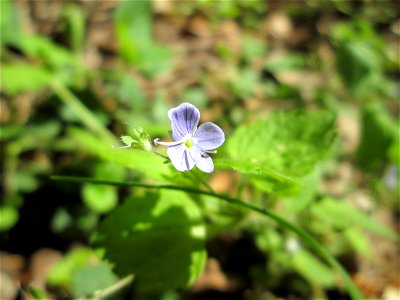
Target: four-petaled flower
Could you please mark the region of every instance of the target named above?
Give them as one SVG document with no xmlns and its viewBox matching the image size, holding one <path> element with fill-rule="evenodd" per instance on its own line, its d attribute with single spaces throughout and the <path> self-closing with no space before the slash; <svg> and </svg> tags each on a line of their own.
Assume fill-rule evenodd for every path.
<svg viewBox="0 0 400 300">
<path fill-rule="evenodd" d="M 172 137 L 175 142 L 160 142 L 158 138 L 154 140 L 155 145 L 158 144 L 168 146 L 167 152 L 170 159 L 175 168 L 179 171 L 187 171 L 192 169 L 195 165 L 204 172 L 211 173 L 214 169 L 214 165 L 209 153 L 216 153 L 215 149 L 222 145 L 225 140 L 225 136 L 221 128 L 213 123 L 207 122 L 197 127 L 200 117 L 200 112 L 195 106 L 189 103 L 182 103 L 181 105 L 168 111 L 168 116 L 171 121 L 172 133 Z"/>
</svg>

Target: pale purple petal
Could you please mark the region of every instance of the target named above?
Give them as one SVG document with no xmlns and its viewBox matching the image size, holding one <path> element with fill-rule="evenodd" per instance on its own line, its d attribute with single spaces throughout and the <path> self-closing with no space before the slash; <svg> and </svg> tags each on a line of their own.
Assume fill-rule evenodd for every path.
<svg viewBox="0 0 400 300">
<path fill-rule="evenodd" d="M 225 140 L 225 136 L 224 133 L 221 128 L 213 123 L 209 122 L 208 122 L 201 125 L 200 125 L 194 137 L 197 138 L 198 144 L 197 142 L 197 146 L 204 150 L 212 150 L 217 148 L 223 144 Z"/>
<path fill-rule="evenodd" d="M 173 165 L 177 170 L 182 172 L 190 170 L 194 167 L 195 163 L 194 161 L 189 154 L 189 152 L 187 148 L 183 145 L 175 145 L 177 146 L 172 146 L 168 147 L 167 152 L 168 155 Z"/>
<path fill-rule="evenodd" d="M 172 138 L 177 141 L 182 139 L 186 134 L 193 134 L 197 127 L 200 117 L 200 113 L 198 109 L 193 105 L 189 103 L 183 103 L 175 108 L 168 110 L 168 116 L 171 120 L 172 134 Z"/>
<path fill-rule="evenodd" d="M 208 154 L 201 151 L 198 147 L 194 146 L 188 149 L 191 157 L 194 161 L 196 165 L 200 170 L 204 172 L 209 173 L 213 172 L 214 168 L 214 166 L 213 162 L 211 158 Z"/>
</svg>

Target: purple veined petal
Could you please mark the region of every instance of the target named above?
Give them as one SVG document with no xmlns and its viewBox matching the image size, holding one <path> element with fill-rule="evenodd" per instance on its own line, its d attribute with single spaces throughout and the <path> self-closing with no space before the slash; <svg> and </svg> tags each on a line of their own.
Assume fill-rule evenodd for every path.
<svg viewBox="0 0 400 300">
<path fill-rule="evenodd" d="M 197 146 L 204 150 L 212 150 L 217 148 L 223 144 L 225 140 L 225 136 L 224 133 L 220 127 L 215 124 L 211 122 L 207 122 L 201 125 L 200 125 L 194 137 L 197 138 Z"/>
<path fill-rule="evenodd" d="M 200 170 L 204 172 L 209 173 L 213 172 L 214 168 L 214 165 L 212 160 L 210 156 L 206 153 L 202 153 L 201 149 L 195 146 L 189 148 L 189 153 L 191 157 L 194 161 L 196 165 Z"/>
<path fill-rule="evenodd" d="M 193 134 L 195 131 L 199 122 L 200 117 L 200 113 L 198 109 L 193 105 L 189 103 L 183 103 L 175 108 L 168 110 L 168 116 L 171 121 L 172 133 L 172 138 L 175 140 L 180 140 L 187 134 Z"/>
<path fill-rule="evenodd" d="M 168 147 L 167 152 L 168 155 L 173 165 L 177 170 L 182 172 L 191 170 L 194 166 L 195 162 L 191 157 L 188 150 L 185 146 L 181 144 L 181 145 L 172 146 Z"/>
</svg>

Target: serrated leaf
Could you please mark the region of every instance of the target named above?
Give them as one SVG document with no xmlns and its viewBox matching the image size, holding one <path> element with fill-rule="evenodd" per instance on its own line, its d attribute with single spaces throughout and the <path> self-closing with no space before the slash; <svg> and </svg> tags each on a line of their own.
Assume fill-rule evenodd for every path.
<svg viewBox="0 0 400 300">
<path fill-rule="evenodd" d="M 47 276 L 47 283 L 52 286 L 68 286 L 71 284 L 74 272 L 78 270 L 89 263 L 89 261 L 93 258 L 93 254 L 92 250 L 85 248 L 81 248 L 70 251 L 64 258 L 51 268 Z"/>
<path fill-rule="evenodd" d="M 205 262 L 206 254 L 204 247 L 205 230 L 199 209 L 185 193 L 165 190 L 157 194 L 147 194 L 143 197 L 133 197 L 126 200 L 124 204 L 110 213 L 99 226 L 93 238 L 94 246 L 114 267 L 114 272 L 120 276 L 134 274 L 137 281 L 138 289 L 144 291 L 164 291 L 181 287 L 185 287 L 192 283 L 198 277 L 202 270 Z"/>
<path fill-rule="evenodd" d="M 226 159 L 220 159 L 215 161 L 215 166 L 218 168 L 229 168 L 237 171 L 243 174 L 250 176 L 253 180 L 253 182 L 263 190 L 269 192 L 277 190 L 286 190 L 302 186 L 297 178 L 287 176 L 274 170 L 265 167 L 258 164 L 247 161 L 243 161 Z"/>
<path fill-rule="evenodd" d="M 129 136 L 121 136 L 121 139 L 123 143 L 127 146 L 131 147 L 132 143 L 138 142 L 131 137 Z"/>
<path fill-rule="evenodd" d="M 335 119 L 332 113 L 324 111 L 310 111 L 306 112 L 298 111 L 293 112 L 288 112 L 274 113 L 266 120 L 260 120 L 248 125 L 242 125 L 236 130 L 227 142 L 227 149 L 232 159 L 240 162 L 244 161 L 253 165 L 258 166 L 259 170 L 272 170 L 277 174 L 285 174 L 278 177 L 292 178 L 303 177 L 312 171 L 315 165 L 329 153 L 335 134 Z"/>
<path fill-rule="evenodd" d="M 95 265 L 88 265 L 83 267 L 75 272 L 72 279 L 72 292 L 75 297 L 80 297 L 89 295 L 95 292 L 95 291 L 102 290 L 111 286 L 117 281 L 117 279 L 110 269 L 110 267 L 103 263 Z"/>
</svg>

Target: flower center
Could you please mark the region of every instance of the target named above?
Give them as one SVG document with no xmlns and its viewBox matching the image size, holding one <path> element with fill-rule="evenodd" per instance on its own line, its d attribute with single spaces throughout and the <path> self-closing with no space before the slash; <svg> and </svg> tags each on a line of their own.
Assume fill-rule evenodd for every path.
<svg viewBox="0 0 400 300">
<path fill-rule="evenodd" d="M 194 146 L 196 143 L 197 145 L 197 139 L 192 136 L 191 134 L 187 134 L 182 140 L 183 144 L 188 148 L 190 148 Z"/>
<path fill-rule="evenodd" d="M 191 148 L 193 145 L 191 139 L 188 139 L 184 144 L 187 148 Z"/>
</svg>

